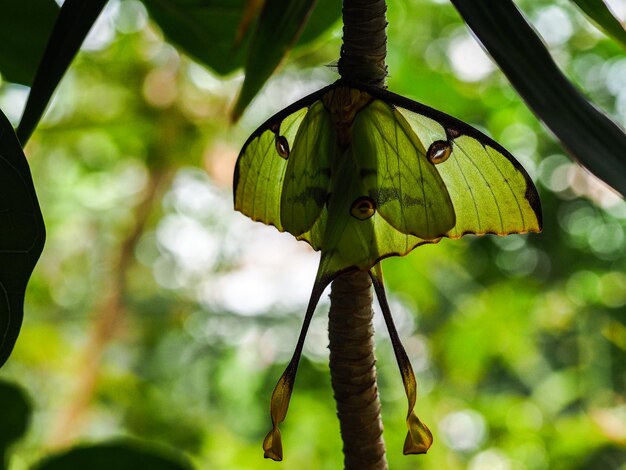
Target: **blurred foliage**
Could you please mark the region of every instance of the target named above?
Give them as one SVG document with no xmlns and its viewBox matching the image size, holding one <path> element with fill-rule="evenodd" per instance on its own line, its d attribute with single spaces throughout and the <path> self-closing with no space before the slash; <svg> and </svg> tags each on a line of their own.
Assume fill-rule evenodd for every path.
<svg viewBox="0 0 626 470">
<path fill-rule="evenodd" d="M 138 443 L 118 442 L 109 443 L 90 446 L 79 446 L 69 451 L 52 456 L 37 464 L 34 468 L 38 470 L 56 470 L 77 469 L 106 470 L 112 468 L 123 470 L 147 469 L 154 470 L 190 470 L 194 468 L 187 462 L 165 454 L 161 455 L 155 450 L 143 449 Z"/>
<path fill-rule="evenodd" d="M 31 412 L 30 404 L 24 393 L 19 387 L 14 384 L 3 381 L 0 381 L 0 410 L 2 417 L 2 425 L 0 428 L 0 468 L 6 468 L 8 449 L 12 444 L 23 436 L 26 432 Z"/>
<path fill-rule="evenodd" d="M 341 36 L 338 27 L 297 51 L 268 84 L 235 128 L 229 124 L 228 111 L 241 83 L 241 75 L 220 79 L 168 45 L 140 2 L 129 0 L 109 4 L 65 78 L 51 107 L 26 149 L 48 229 L 48 243 L 28 288 L 22 336 L 1 375 L 23 386 L 32 398 L 33 422 L 26 436 L 11 447 L 9 469 L 22 470 L 72 444 L 131 437 L 184 453 L 199 468 L 240 469 L 340 469 L 341 445 L 327 367 L 326 304 L 322 304 L 312 324 L 283 436 L 287 455 L 282 465 L 262 460 L 261 441 L 269 426 L 268 397 L 293 348 L 318 260 L 306 245 L 233 212 L 230 187 L 234 162 L 245 137 L 272 113 L 336 77 L 325 65 L 337 59 Z M 447 112 L 485 130 L 519 158 L 543 192 L 544 234 L 532 236 L 468 238 L 420 248 L 407 257 L 386 260 L 384 266 L 394 314 L 419 382 L 418 412 L 433 431 L 436 441 L 427 456 L 403 456 L 405 397 L 382 319 L 378 318 L 378 369 L 389 465 L 396 469 L 626 469 L 626 203 L 564 155 L 475 42 L 453 8 L 446 1 L 406 0 L 389 3 L 389 88 Z M 626 58 L 623 49 L 597 31 L 571 2 L 532 0 L 519 2 L 568 76 L 623 126 L 626 121 Z M 27 92 L 23 87 L 4 81 L 0 87 L 0 107 L 16 123 Z"/>
<path fill-rule="evenodd" d="M 569 154 L 593 174 L 626 197 L 626 178 L 621 178 L 626 172 L 626 134 L 622 128 L 584 96 L 563 73 L 531 25 L 511 0 L 503 0 L 491 5 L 451 0 L 466 22 L 515 89 L 534 113 L 560 141 Z M 595 2 L 604 5 L 603 0 L 595 0 Z"/>
</svg>

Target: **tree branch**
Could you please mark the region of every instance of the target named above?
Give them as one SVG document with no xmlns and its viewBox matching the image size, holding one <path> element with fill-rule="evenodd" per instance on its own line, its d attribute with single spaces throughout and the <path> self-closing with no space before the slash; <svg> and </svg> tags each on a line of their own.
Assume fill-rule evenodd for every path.
<svg viewBox="0 0 626 470">
<path fill-rule="evenodd" d="M 344 461 L 346 470 L 379 470 L 388 468 L 385 456 L 385 447 L 382 435 L 383 430 L 376 379 L 372 317 L 372 302 L 371 281 L 367 272 L 353 272 L 339 277 L 332 283 L 331 306 L 329 316 L 330 362 L 331 378 L 343 442 Z"/>
</svg>

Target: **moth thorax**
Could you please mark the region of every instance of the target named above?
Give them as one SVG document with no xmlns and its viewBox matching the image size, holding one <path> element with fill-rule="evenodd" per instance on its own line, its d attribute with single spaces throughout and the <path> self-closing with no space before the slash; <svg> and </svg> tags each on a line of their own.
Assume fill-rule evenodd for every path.
<svg viewBox="0 0 626 470">
<path fill-rule="evenodd" d="M 277 135 L 276 134 L 275 141 L 276 150 L 280 157 L 284 159 L 288 159 L 290 151 L 288 142 L 285 136 Z"/>
<path fill-rule="evenodd" d="M 360 220 L 366 220 L 370 218 L 375 214 L 376 210 L 376 206 L 374 201 L 371 197 L 363 196 L 356 199 L 352 204 L 350 210 L 351 215 L 356 218 Z"/>
<path fill-rule="evenodd" d="M 427 152 L 427 157 L 431 163 L 436 164 L 442 163 L 446 161 L 450 156 L 452 152 L 452 147 L 451 143 L 447 141 L 443 141 L 439 140 L 432 143 L 429 148 Z"/>
<path fill-rule="evenodd" d="M 345 147 L 349 145 L 351 140 L 352 125 L 356 116 L 359 111 L 372 101 L 372 96 L 367 93 L 354 88 L 341 86 L 331 90 L 323 96 L 323 101 L 324 105 L 329 112 L 337 134 L 338 143 L 341 147 Z"/>
</svg>

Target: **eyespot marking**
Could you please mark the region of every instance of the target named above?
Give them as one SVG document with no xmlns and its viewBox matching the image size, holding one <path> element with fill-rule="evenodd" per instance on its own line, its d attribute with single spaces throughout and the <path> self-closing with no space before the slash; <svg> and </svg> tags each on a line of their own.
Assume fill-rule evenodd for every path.
<svg viewBox="0 0 626 470">
<path fill-rule="evenodd" d="M 445 162 L 450 156 L 452 152 L 452 147 L 451 143 L 447 141 L 443 141 L 439 140 L 432 143 L 429 148 L 427 152 L 427 157 L 431 163 L 435 164 L 439 164 Z"/>
<path fill-rule="evenodd" d="M 354 217 L 360 220 L 366 220 L 370 218 L 374 215 L 376 211 L 376 207 L 375 202 L 371 197 L 363 196 L 356 199 L 352 204 L 350 208 L 350 214 Z"/>
<path fill-rule="evenodd" d="M 280 157 L 286 160 L 289 158 L 290 151 L 289 144 L 285 136 L 276 135 L 275 142 L 276 150 Z"/>
</svg>

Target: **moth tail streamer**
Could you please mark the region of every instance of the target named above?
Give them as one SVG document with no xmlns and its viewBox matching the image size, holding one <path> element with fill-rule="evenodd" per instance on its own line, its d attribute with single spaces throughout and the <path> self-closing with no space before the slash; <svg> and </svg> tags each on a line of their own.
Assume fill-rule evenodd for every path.
<svg viewBox="0 0 626 470">
<path fill-rule="evenodd" d="M 376 264 L 369 272 L 383 315 L 390 337 L 396 358 L 401 374 L 408 402 L 408 409 L 406 421 L 408 430 L 404 445 L 403 454 L 422 454 L 426 453 L 433 443 L 433 437 L 431 432 L 427 426 L 418 418 L 414 411 L 416 401 L 417 387 L 415 376 L 407 354 L 400 340 L 392 318 L 383 283 L 382 269 L 380 264 Z"/>
<path fill-rule="evenodd" d="M 283 455 L 281 434 L 278 426 L 286 417 L 291 396 L 294 387 L 297 370 L 307 332 L 315 309 L 324 290 L 335 276 L 329 275 L 322 269 L 325 264 L 321 263 L 312 291 L 303 322 L 297 344 L 292 357 L 288 365 L 279 380 L 272 393 L 270 404 L 270 414 L 272 422 L 272 428 L 265 437 L 263 443 L 264 457 L 277 461 L 282 461 Z"/>
</svg>

